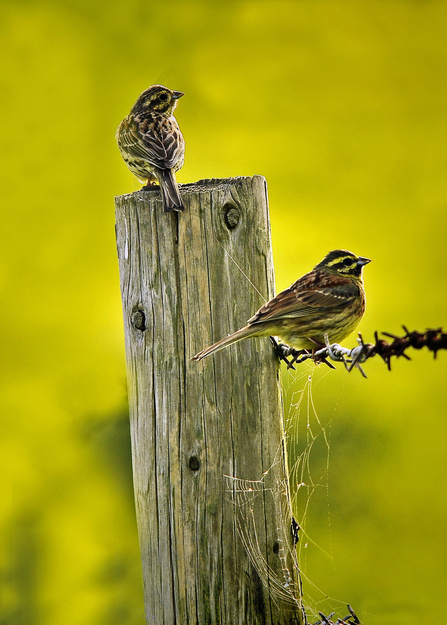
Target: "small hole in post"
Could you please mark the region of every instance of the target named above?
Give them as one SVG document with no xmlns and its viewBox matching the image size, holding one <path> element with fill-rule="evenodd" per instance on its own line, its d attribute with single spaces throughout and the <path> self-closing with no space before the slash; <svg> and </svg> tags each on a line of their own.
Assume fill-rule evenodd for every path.
<svg viewBox="0 0 447 625">
<path fill-rule="evenodd" d="M 273 552 L 276 556 L 279 552 L 279 543 L 276 541 L 273 545 Z"/>
<path fill-rule="evenodd" d="M 226 226 L 232 231 L 238 224 L 240 220 L 241 215 L 239 209 L 235 205 L 231 204 L 227 204 L 223 207 L 224 213 L 224 218 Z"/>
<path fill-rule="evenodd" d="M 138 308 L 132 313 L 132 317 L 131 320 L 133 327 L 142 332 L 144 332 L 145 331 L 147 327 L 146 323 L 146 319 L 144 311 L 142 309 Z"/>
<path fill-rule="evenodd" d="M 195 472 L 199 470 L 200 466 L 200 461 L 197 456 L 192 456 L 189 460 L 189 468 L 193 471 Z"/>
</svg>

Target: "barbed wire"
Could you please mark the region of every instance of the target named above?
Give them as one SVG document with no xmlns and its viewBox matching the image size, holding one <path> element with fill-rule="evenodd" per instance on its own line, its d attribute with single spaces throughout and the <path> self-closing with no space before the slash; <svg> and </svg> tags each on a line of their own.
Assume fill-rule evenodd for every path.
<svg viewBox="0 0 447 625">
<path fill-rule="evenodd" d="M 312 625 L 361 625 L 361 622 L 350 605 L 348 604 L 347 606 L 350 613 L 343 618 L 338 618 L 335 622 L 330 619 L 334 616 L 335 612 L 333 612 L 326 617 L 322 612 L 319 612 L 320 619 Z"/>
<path fill-rule="evenodd" d="M 433 353 L 435 358 L 439 350 L 447 349 L 447 333 L 443 332 L 442 328 L 434 329 L 428 329 L 424 332 L 410 331 L 404 325 L 405 336 L 398 336 L 383 331 L 381 335 L 394 339 L 390 342 L 384 339 L 380 339 L 377 330 L 374 334 L 375 343 L 365 343 L 360 332 L 358 335 L 358 346 L 351 349 L 345 348 L 336 343 L 330 344 L 326 333 L 325 338 L 326 346 L 320 349 L 312 350 L 298 350 L 285 344 L 277 342 L 274 338 L 270 337 L 280 359 L 287 363 L 287 368 L 295 369 L 295 364 L 299 364 L 311 358 L 316 364 L 323 363 L 332 368 L 336 368 L 328 361 L 342 362 L 349 373 L 353 368 L 357 368 L 363 376 L 367 377 L 360 364 L 372 357 L 379 355 L 387 365 L 388 370 L 391 370 L 391 360 L 393 356 L 397 358 L 402 357 L 408 360 L 412 359 L 405 353 L 408 348 L 419 349 L 425 347 Z"/>
</svg>

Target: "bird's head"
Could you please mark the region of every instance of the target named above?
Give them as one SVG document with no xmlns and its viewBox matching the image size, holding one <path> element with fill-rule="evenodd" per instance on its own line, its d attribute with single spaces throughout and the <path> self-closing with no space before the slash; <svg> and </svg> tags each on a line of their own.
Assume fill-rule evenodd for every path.
<svg viewBox="0 0 447 625">
<path fill-rule="evenodd" d="M 361 277 L 363 267 L 370 262 L 370 259 L 358 256 L 346 250 L 333 250 L 327 254 L 323 260 L 318 264 L 316 265 L 315 269 L 323 270 L 333 274 L 346 277 L 359 278 Z"/>
<path fill-rule="evenodd" d="M 145 112 L 155 112 L 169 117 L 174 110 L 177 104 L 177 100 L 185 94 L 179 91 L 173 91 L 161 85 L 155 85 L 150 87 L 141 94 L 134 105 L 131 112 L 134 114 Z"/>
</svg>

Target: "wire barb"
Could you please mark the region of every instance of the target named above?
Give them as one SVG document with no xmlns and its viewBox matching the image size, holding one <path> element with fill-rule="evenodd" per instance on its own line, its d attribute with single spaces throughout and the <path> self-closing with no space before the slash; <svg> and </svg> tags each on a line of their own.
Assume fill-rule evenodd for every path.
<svg viewBox="0 0 447 625">
<path fill-rule="evenodd" d="M 335 368 L 328 360 L 343 363 L 349 373 L 353 368 L 357 368 L 363 377 L 367 377 L 360 364 L 372 357 L 379 355 L 391 371 L 391 357 L 411 359 L 405 352 L 410 348 L 419 350 L 425 347 L 433 353 L 435 359 L 439 350 L 447 349 L 447 333 L 443 332 L 442 328 L 434 329 L 428 329 L 424 332 L 409 331 L 406 326 L 402 326 L 405 333 L 404 337 L 385 332 L 380 334 L 394 340 L 390 342 L 379 337 L 378 331 L 374 333 L 375 343 L 365 343 L 360 332 L 358 335 L 358 346 L 351 349 L 343 347 L 336 343 L 330 344 L 328 337 L 325 333 L 325 347 L 312 350 L 298 350 L 283 343 L 278 343 L 274 338 L 270 337 L 280 359 L 287 363 L 287 368 L 295 369 L 294 364 L 300 364 L 310 358 L 316 364 L 324 363 L 331 368 Z"/>
<path fill-rule="evenodd" d="M 322 612 L 319 612 L 320 620 L 312 625 L 362 625 L 360 620 L 350 605 L 348 604 L 347 606 L 350 614 L 349 614 L 343 618 L 338 618 L 335 622 L 331 620 L 335 613 L 334 611 L 326 617 Z"/>
</svg>

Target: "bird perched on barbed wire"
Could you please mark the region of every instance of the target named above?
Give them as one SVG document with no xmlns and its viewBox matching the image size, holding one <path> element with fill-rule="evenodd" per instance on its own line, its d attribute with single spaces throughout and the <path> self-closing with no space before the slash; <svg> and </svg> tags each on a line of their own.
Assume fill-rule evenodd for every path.
<svg viewBox="0 0 447 625">
<path fill-rule="evenodd" d="M 366 302 L 361 269 L 371 260 L 356 255 L 346 250 L 333 250 L 308 273 L 262 306 L 244 327 L 193 356 L 192 360 L 199 360 L 231 344 L 246 338 L 276 335 L 296 349 L 315 349 L 325 345 L 324 335 L 328 334 L 330 343 L 341 341 L 355 329 L 364 314 Z"/>
<path fill-rule="evenodd" d="M 165 212 L 181 211 L 185 208 L 180 197 L 175 174 L 184 164 L 185 143 L 181 132 L 173 113 L 179 98 L 185 94 L 179 91 L 173 91 L 161 85 L 153 85 L 141 94 L 132 108 L 130 114 L 119 124 L 116 134 L 116 138 L 120 152 L 130 171 L 142 182 L 146 182 L 146 186 L 151 187 L 155 181 L 160 185 Z"/>
</svg>

